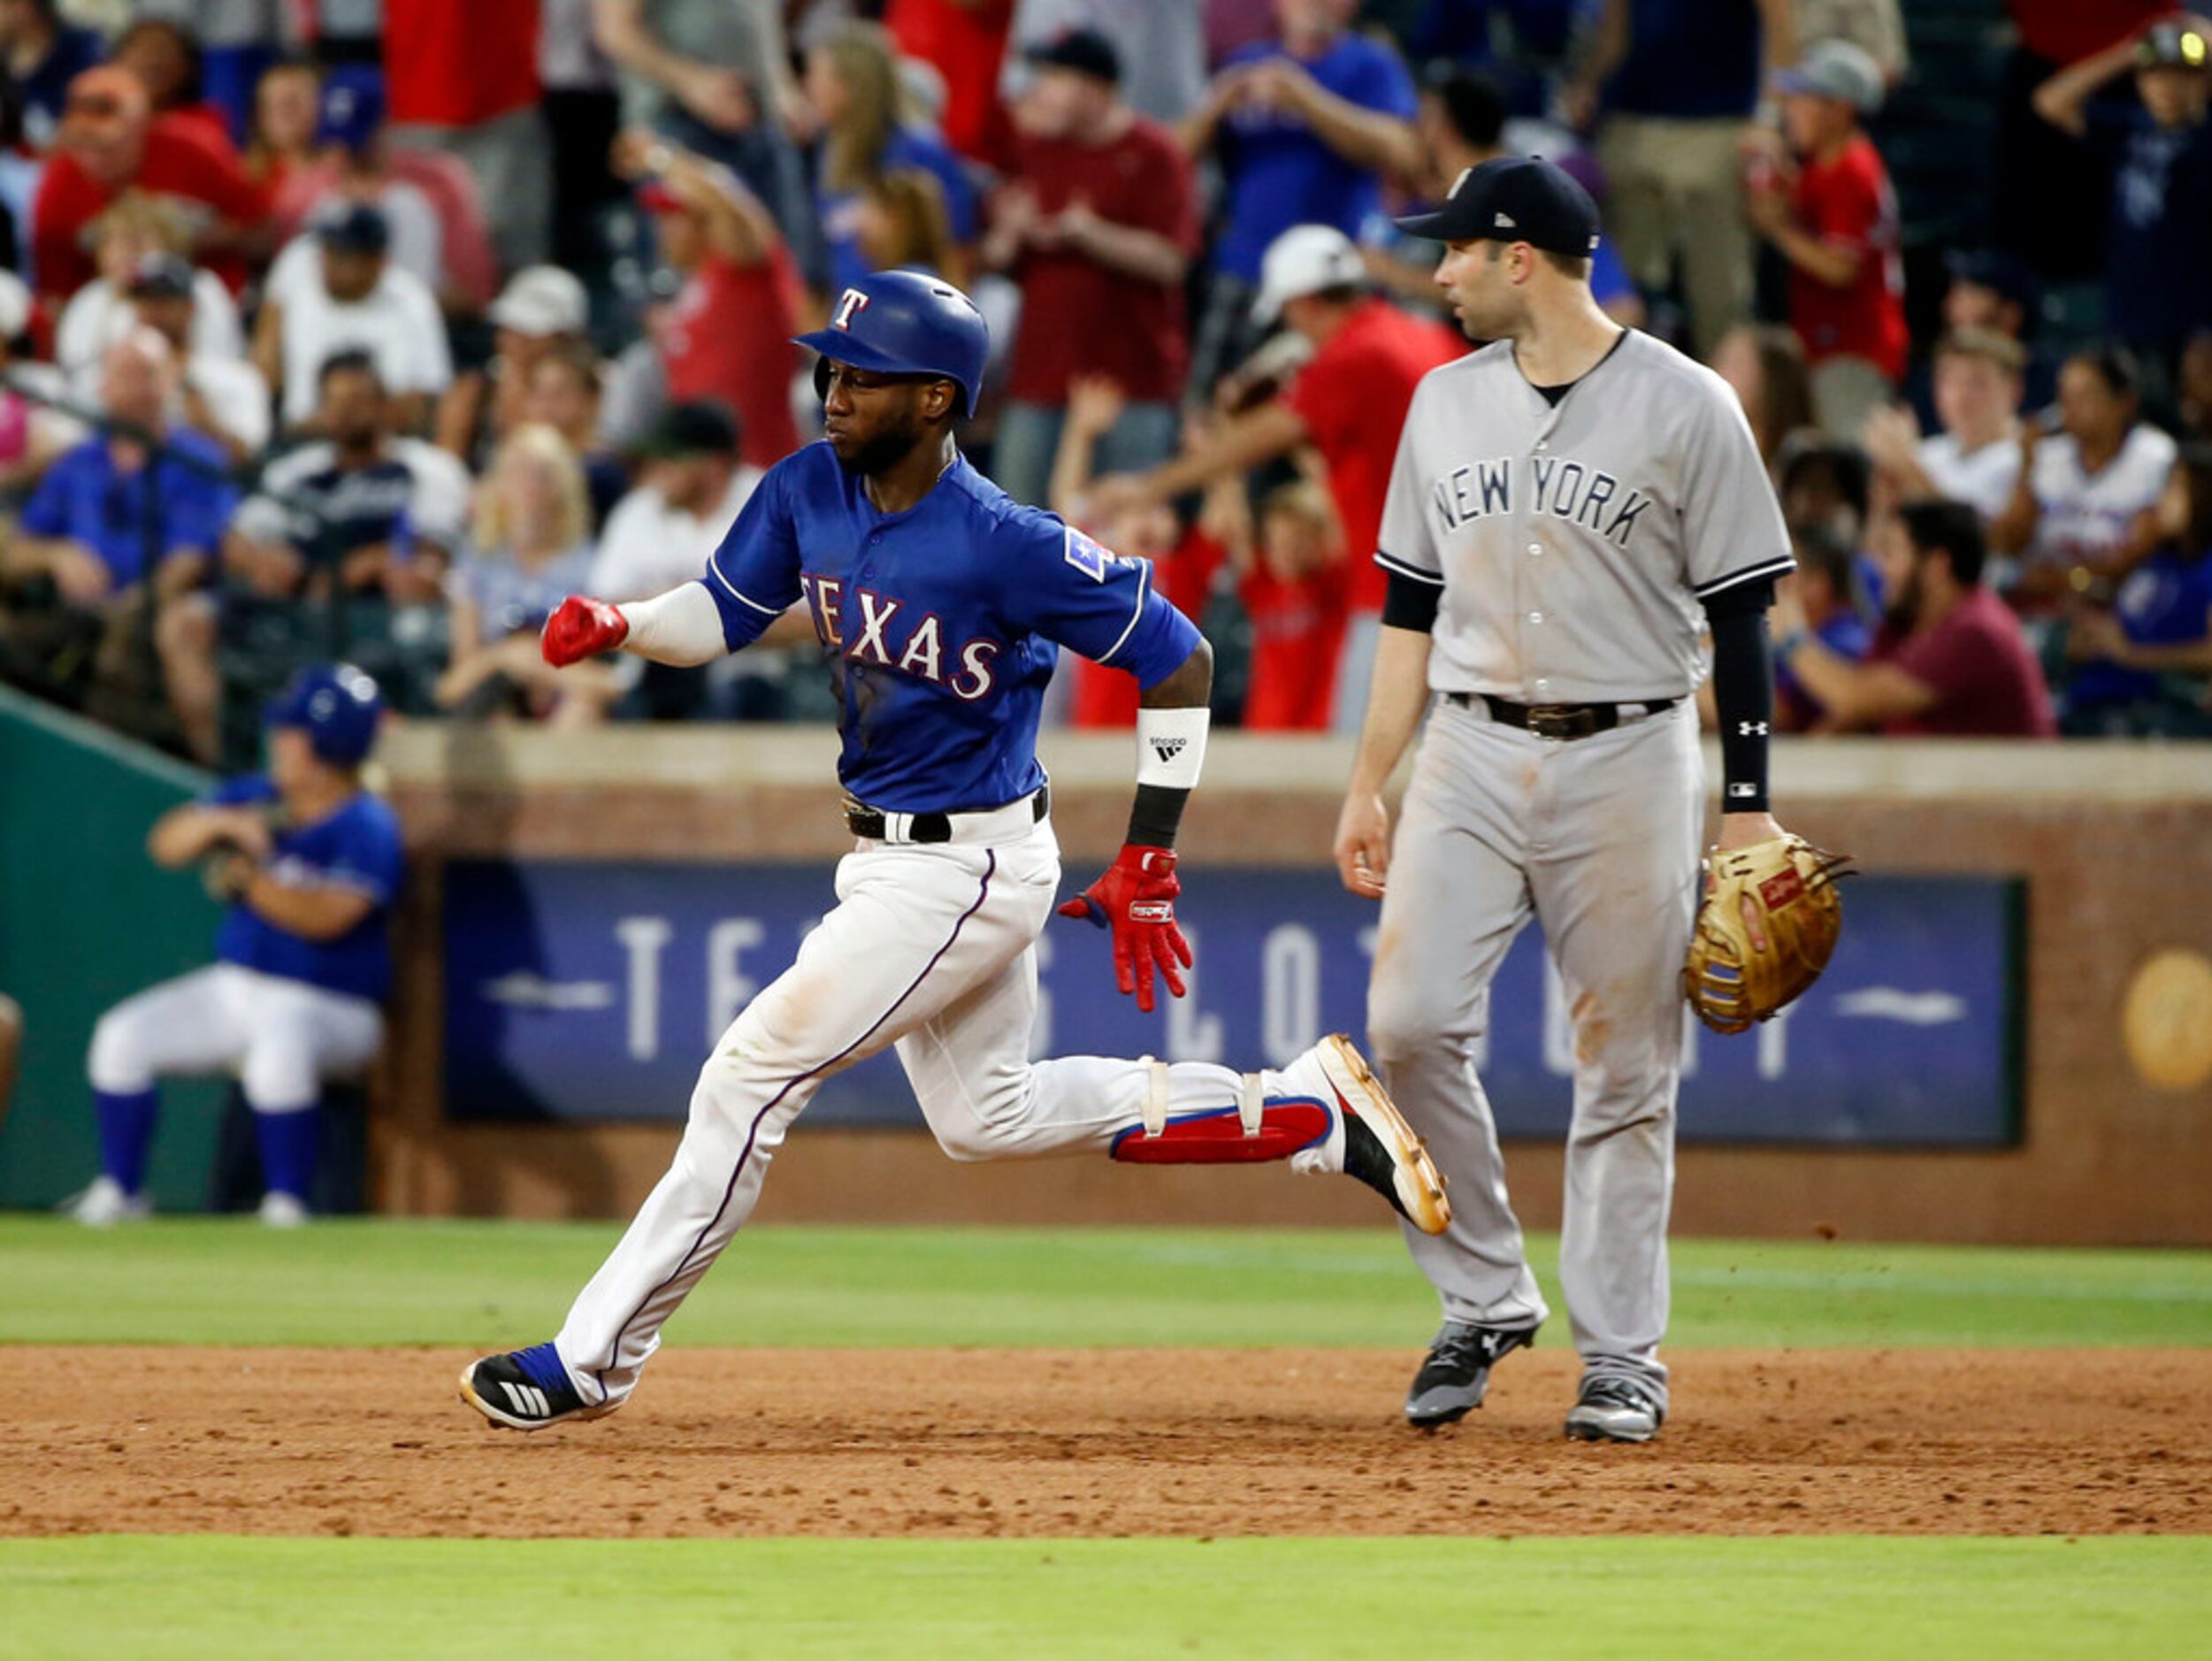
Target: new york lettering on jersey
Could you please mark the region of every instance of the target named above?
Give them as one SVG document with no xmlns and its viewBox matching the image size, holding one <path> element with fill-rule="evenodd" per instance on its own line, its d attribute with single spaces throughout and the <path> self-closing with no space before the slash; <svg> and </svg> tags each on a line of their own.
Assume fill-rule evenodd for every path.
<svg viewBox="0 0 2212 1661">
<path fill-rule="evenodd" d="M 1651 499 L 1643 490 L 1624 486 L 1612 473 L 1569 457 L 1532 455 L 1518 458 L 1521 499 L 1527 509 L 1583 526 L 1625 548 Z M 1513 510 L 1517 457 L 1503 456 L 1458 466 L 1431 486 L 1432 504 L 1441 529 L 1448 533 L 1477 518 L 1494 513 L 1510 515 Z"/>
<path fill-rule="evenodd" d="M 739 650 L 792 603 L 806 601 L 842 704 L 839 781 L 859 800 L 893 812 L 961 811 L 994 808 L 1034 792 L 1045 779 L 1033 751 L 1044 691 L 1063 647 L 1150 685 L 1175 670 L 1197 645 L 1196 628 L 1167 604 L 1150 605 L 1151 564 L 1114 554 L 1050 514 L 1018 504 L 961 458 L 913 509 L 883 515 L 869 501 L 864 480 L 840 466 L 829 445 L 806 446 L 769 471 L 710 560 L 704 582 L 721 611 L 727 645 Z"/>
<path fill-rule="evenodd" d="M 1651 338 L 1632 332 L 1554 404 L 1526 380 L 1507 343 L 1496 343 L 1427 374 L 1417 390 L 1403 433 L 1376 559 L 1387 570 L 1443 587 L 1430 660 L 1437 691 L 1484 693 L 1534 702 L 1686 697 L 1703 676 L 1701 602 L 1735 585 L 1778 577 L 1791 569 L 1787 536 L 1735 396 L 1712 372 Z"/>
</svg>

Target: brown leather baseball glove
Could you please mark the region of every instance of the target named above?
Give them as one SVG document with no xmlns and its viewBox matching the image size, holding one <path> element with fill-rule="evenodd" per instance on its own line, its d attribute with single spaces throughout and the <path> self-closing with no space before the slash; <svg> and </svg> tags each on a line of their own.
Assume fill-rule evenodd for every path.
<svg viewBox="0 0 2212 1661">
<path fill-rule="evenodd" d="M 1808 989 L 1825 968 L 1840 935 L 1841 911 L 1836 880 L 1850 872 L 1848 856 L 1821 851 L 1799 836 L 1788 835 L 1736 850 L 1711 853 L 1706 863 L 1711 881 L 1699 913 L 1682 975 L 1683 993 L 1705 1024 L 1718 1032 L 1736 1033 L 1771 1017 Z M 1756 940 L 1746 910 L 1756 919 L 1764 945 Z"/>
</svg>

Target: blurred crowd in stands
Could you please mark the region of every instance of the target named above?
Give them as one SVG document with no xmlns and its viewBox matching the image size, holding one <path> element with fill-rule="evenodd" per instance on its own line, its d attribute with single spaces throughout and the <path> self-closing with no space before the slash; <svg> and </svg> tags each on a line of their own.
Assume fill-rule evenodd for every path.
<svg viewBox="0 0 2212 1661">
<path fill-rule="evenodd" d="M 971 289 L 993 325 L 991 391 L 962 442 L 1006 488 L 1159 565 L 1160 584 L 1216 641 L 1222 716 L 1256 730 L 1356 730 L 1383 593 L 1371 555 L 1404 409 L 1420 376 L 1466 349 L 1430 282 L 1438 249 L 1390 226 L 1490 155 L 1542 152 L 1588 183 L 1605 217 L 1594 285 L 1609 312 L 1705 360 L 1735 388 L 1779 488 L 1801 562 L 1772 619 L 1784 723 L 1802 731 L 2198 736 L 2212 733 L 2212 25 L 2158 1 L 1815 0 L 0 0 L 0 677 L 202 762 L 249 761 L 263 699 L 309 660 L 348 657 L 409 716 L 491 720 L 807 719 L 834 714 L 807 627 L 705 670 L 543 668 L 535 632 L 564 592 L 634 599 L 691 579 L 764 470 L 818 430 L 809 363 L 790 343 L 859 272 L 928 268 Z M 1136 696 L 1122 677 L 1079 670 L 1059 718 L 1126 726 Z"/>
</svg>

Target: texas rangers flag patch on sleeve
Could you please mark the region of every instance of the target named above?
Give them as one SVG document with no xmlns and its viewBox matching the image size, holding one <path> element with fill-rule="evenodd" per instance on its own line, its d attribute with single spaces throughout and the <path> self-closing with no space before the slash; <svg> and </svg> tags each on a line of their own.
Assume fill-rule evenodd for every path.
<svg viewBox="0 0 2212 1661">
<path fill-rule="evenodd" d="M 1095 582 L 1105 583 L 1106 577 L 1106 562 L 1112 557 L 1103 546 L 1077 528 L 1067 526 L 1065 553 L 1067 563 L 1091 578 Z"/>
</svg>

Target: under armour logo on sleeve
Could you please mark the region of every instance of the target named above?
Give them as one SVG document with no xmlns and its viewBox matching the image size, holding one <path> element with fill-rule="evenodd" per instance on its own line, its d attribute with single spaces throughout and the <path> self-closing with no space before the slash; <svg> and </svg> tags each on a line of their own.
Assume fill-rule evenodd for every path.
<svg viewBox="0 0 2212 1661">
<path fill-rule="evenodd" d="M 1746 721 L 1739 723 L 1739 735 L 1746 737 L 1754 736 L 1768 736 L 1770 731 L 1769 723 L 1764 721 Z"/>
</svg>

